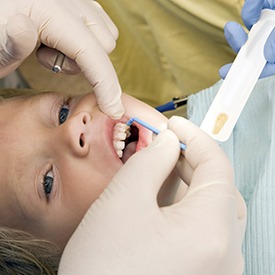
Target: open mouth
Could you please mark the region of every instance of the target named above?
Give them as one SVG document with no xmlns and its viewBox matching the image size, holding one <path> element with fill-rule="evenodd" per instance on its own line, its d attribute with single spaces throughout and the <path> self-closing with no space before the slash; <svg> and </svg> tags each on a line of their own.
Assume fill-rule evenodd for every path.
<svg viewBox="0 0 275 275">
<path fill-rule="evenodd" d="M 139 131 L 137 127 L 133 125 L 130 126 L 130 127 L 123 123 L 118 123 L 114 125 L 113 142 L 114 148 L 118 156 L 124 164 L 137 150 L 137 146 L 139 138 Z"/>
</svg>

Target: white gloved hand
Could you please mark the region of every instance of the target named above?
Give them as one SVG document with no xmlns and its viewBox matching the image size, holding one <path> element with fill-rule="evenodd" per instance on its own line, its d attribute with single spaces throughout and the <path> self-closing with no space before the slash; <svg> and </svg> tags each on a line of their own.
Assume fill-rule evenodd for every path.
<svg viewBox="0 0 275 275">
<path fill-rule="evenodd" d="M 116 74 L 108 55 L 115 48 L 118 31 L 116 27 L 108 16 L 97 2 L 92 0 L 8 0 L 10 1 L 0 0 L 0 78 L 15 70 L 34 49 L 42 43 L 49 48 L 43 47 L 37 53 L 40 62 L 48 68 L 52 68 L 57 53 L 56 49 L 60 51 L 66 55 L 63 67 L 63 71 L 69 73 L 74 73 L 78 72 L 80 68 L 94 89 L 99 105 L 103 112 L 115 118 L 119 118 L 123 114 L 124 110 L 120 100 L 121 90 Z"/>
<path fill-rule="evenodd" d="M 232 169 L 228 160 L 218 145 L 198 128 L 183 118 L 174 117 L 170 120 L 168 125 L 187 146 L 185 157 L 181 156 L 178 166 L 181 175 L 190 185 L 187 192 L 179 202 L 170 206 L 159 208 L 156 198 L 158 191 L 163 182 L 178 162 L 179 154 L 179 142 L 174 133 L 168 130 L 161 132 L 151 145 L 131 157 L 121 170 L 117 174 L 98 200 L 92 205 L 67 245 L 62 256 L 59 270 L 60 274 L 140 275 L 180 275 L 184 274 L 193 275 L 241 275 L 243 270 L 243 259 L 241 249 L 245 229 L 246 211 L 244 201 L 234 186 Z"/>
</svg>

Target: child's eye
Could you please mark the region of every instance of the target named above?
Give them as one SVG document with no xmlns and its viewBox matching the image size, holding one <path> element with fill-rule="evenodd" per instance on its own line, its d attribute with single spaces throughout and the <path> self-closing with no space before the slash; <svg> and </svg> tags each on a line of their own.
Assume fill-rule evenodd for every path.
<svg viewBox="0 0 275 275">
<path fill-rule="evenodd" d="M 60 125 L 64 123 L 65 122 L 67 118 L 69 113 L 69 109 L 68 106 L 65 105 L 61 107 L 59 113 L 59 123 Z"/>
<path fill-rule="evenodd" d="M 47 172 L 44 177 L 44 181 L 43 183 L 44 187 L 44 191 L 47 198 L 50 196 L 53 186 L 54 180 L 54 178 L 52 170 L 51 170 Z"/>
<path fill-rule="evenodd" d="M 58 117 L 59 125 L 63 124 L 67 119 L 69 114 L 69 103 L 71 98 L 70 97 L 66 99 L 61 105 L 59 109 Z"/>
</svg>

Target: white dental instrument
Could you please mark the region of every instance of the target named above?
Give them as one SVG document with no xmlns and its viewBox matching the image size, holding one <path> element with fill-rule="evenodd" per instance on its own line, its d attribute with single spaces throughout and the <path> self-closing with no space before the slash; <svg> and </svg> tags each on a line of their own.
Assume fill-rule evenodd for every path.
<svg viewBox="0 0 275 275">
<path fill-rule="evenodd" d="M 221 86 L 210 107 L 200 127 L 203 130 L 216 140 L 221 141 L 225 141 L 229 138 L 238 119 L 261 73 L 266 63 L 266 60 L 264 56 L 264 45 L 271 32 L 275 26 L 275 11 L 267 9 L 264 9 L 259 20 L 251 29 L 248 35 L 248 39 L 244 45 L 242 46 Z"/>
</svg>

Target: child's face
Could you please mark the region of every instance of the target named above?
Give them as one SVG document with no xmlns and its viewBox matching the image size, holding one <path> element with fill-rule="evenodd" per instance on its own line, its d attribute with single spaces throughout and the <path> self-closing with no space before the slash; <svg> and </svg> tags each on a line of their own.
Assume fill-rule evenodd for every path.
<svg viewBox="0 0 275 275">
<path fill-rule="evenodd" d="M 130 155 L 135 151 L 149 144 L 152 139 L 152 133 L 143 128 L 139 128 L 139 142 L 131 144 L 121 160 L 113 144 L 115 124 L 120 121 L 125 123 L 131 116 L 137 116 L 159 128 L 165 128 L 167 119 L 152 108 L 131 97 L 123 95 L 123 101 L 126 111 L 124 117 L 118 121 L 112 120 L 100 111 L 93 93 L 80 97 L 74 97 L 66 104 L 62 95 L 50 93 L 29 97 L 23 97 L 7 100 L 0 104 L 0 197 L 0 213 L 1 225 L 13 227 L 28 231 L 38 236 L 50 239 L 57 242 L 66 242 L 81 220 L 85 212 L 96 199 Z M 115 141 L 118 152 L 121 141 Z M 116 139 L 120 139 L 120 135 L 115 134 Z"/>
</svg>

